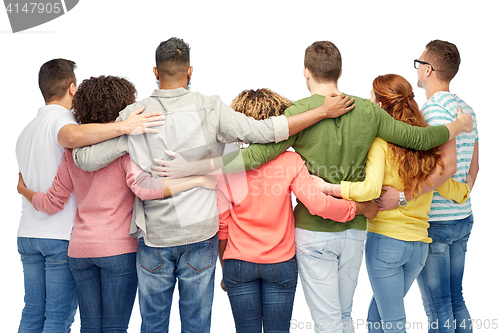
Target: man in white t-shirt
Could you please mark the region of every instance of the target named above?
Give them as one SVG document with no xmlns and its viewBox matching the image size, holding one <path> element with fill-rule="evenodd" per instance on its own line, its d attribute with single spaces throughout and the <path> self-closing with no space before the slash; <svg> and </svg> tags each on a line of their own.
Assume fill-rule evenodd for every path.
<svg viewBox="0 0 500 333">
<path fill-rule="evenodd" d="M 73 97 L 77 90 L 74 70 L 76 66 L 73 61 L 62 59 L 55 59 L 45 63 L 39 70 L 39 85 L 46 104 L 38 110 L 38 114 L 24 129 L 18 139 L 16 150 L 19 169 L 27 186 L 37 192 L 46 192 L 52 184 L 65 149 L 90 145 L 124 134 L 139 132 L 158 132 L 148 127 L 160 124 L 163 117 L 158 117 L 159 113 L 141 115 L 142 109 L 135 110 L 127 120 L 115 123 L 78 125 L 71 110 Z M 18 231 L 18 249 L 23 264 L 25 293 L 25 304 L 18 332 L 39 332 L 62 333 L 69 332 L 77 306 L 74 283 L 67 258 L 67 250 L 76 211 L 76 202 L 73 195 L 61 211 L 51 216 L 36 210 L 24 197 L 22 214 Z"/>
</svg>

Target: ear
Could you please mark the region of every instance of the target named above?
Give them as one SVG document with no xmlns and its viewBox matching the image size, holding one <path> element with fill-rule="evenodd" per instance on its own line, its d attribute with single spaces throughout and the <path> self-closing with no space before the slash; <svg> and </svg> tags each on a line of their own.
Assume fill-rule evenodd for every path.
<svg viewBox="0 0 500 333">
<path fill-rule="evenodd" d="M 75 94 L 77 90 L 77 88 L 75 84 L 73 83 L 71 83 L 69 87 L 69 90 L 68 91 L 71 97 L 73 97 Z"/>
<path fill-rule="evenodd" d="M 153 70 L 156 80 L 160 81 L 158 80 L 160 80 L 158 71 L 157 67 L 153 67 Z"/>
<path fill-rule="evenodd" d="M 188 69 L 188 80 L 191 80 L 192 73 L 193 71 L 193 66 L 190 66 Z"/>
<path fill-rule="evenodd" d="M 382 103 L 380 102 L 378 102 L 377 105 L 382 108 Z"/>
<path fill-rule="evenodd" d="M 311 76 L 310 77 L 310 73 L 308 69 L 306 68 L 304 68 L 303 73 L 306 80 L 309 81 Z"/>
</svg>

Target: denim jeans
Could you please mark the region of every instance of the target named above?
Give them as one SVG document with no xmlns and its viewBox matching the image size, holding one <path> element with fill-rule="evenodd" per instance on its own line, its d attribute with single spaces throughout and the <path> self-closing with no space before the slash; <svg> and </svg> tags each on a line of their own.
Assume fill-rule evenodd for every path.
<svg viewBox="0 0 500 333">
<path fill-rule="evenodd" d="M 231 305 L 237 333 L 260 333 L 264 327 L 264 332 L 289 332 L 298 275 L 295 257 L 287 261 L 269 264 L 260 264 L 232 259 L 224 260 L 223 271 L 223 279 Z"/>
<path fill-rule="evenodd" d="M 135 299 L 137 288 L 136 257 L 136 252 L 113 256 L 93 258 L 69 258 L 69 263 L 75 282 L 78 298 L 81 322 L 81 333 L 120 332 L 127 332 L 128 325 Z"/>
<path fill-rule="evenodd" d="M 424 268 L 417 279 L 429 323 L 429 332 L 472 332 L 471 318 L 462 295 L 462 280 L 464 272 L 465 257 L 467 249 L 467 244 L 473 224 L 473 216 L 469 215 L 466 219 L 430 222 L 429 235 L 433 240 L 430 245 L 428 258 Z"/>
<path fill-rule="evenodd" d="M 304 291 L 305 297 L 315 324 L 315 332 L 354 332 L 354 327 L 351 315 L 354 293 L 357 283 L 360 266 L 362 261 L 366 231 L 354 229 L 349 229 L 342 232 L 317 232 L 296 228 L 296 244 L 298 269 Z"/>
<path fill-rule="evenodd" d="M 429 244 L 417 241 L 403 241 L 372 232 L 367 232 L 365 258 L 368 275 L 374 295 L 369 307 L 367 323 L 369 332 L 406 332 L 406 316 L 404 306 L 404 297 L 423 267 L 427 256 Z"/>
<path fill-rule="evenodd" d="M 142 320 L 141 333 L 163 333 L 168 332 L 170 312 L 173 292 L 177 281 L 179 294 L 179 308 L 182 333 L 209 333 L 211 324 L 211 313 L 213 300 L 216 259 L 218 255 L 217 245 L 218 239 L 217 235 L 205 241 L 186 245 L 162 248 L 148 247 L 141 238 L 138 247 L 137 269 L 138 277 L 139 301 Z"/>
<path fill-rule="evenodd" d="M 25 303 L 18 333 L 41 333 L 65 333 L 70 332 L 77 306 L 77 299 L 75 291 L 75 286 L 68 263 L 67 251 L 68 247 L 68 240 L 30 238 L 18 237 L 18 248 L 23 266 L 25 293 L 24 299 Z"/>
</svg>

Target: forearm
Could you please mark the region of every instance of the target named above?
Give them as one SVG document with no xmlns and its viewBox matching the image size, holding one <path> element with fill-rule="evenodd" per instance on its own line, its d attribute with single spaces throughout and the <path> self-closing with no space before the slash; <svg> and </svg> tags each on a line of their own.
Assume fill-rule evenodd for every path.
<svg viewBox="0 0 500 333">
<path fill-rule="evenodd" d="M 19 184 L 17 188 L 19 194 L 23 195 L 30 203 L 32 203 L 33 197 L 36 192 L 30 190 L 23 185 Z"/>
<path fill-rule="evenodd" d="M 195 187 L 202 186 L 201 181 L 201 177 L 194 176 L 190 177 L 176 179 L 170 179 L 164 178 L 162 179 L 163 187 L 163 198 L 168 197 L 181 192 L 186 191 Z"/>
<path fill-rule="evenodd" d="M 467 183 L 471 189 L 472 189 L 475 183 L 476 179 L 479 169 L 478 147 L 479 144 L 477 140 L 474 146 L 474 150 L 469 170 L 467 177 Z"/>
<path fill-rule="evenodd" d="M 219 258 L 221 265 L 222 268 L 223 266 L 223 257 L 227 244 L 227 239 L 221 239 L 220 241 L 219 239 L 218 250 Z"/>
<path fill-rule="evenodd" d="M 287 118 L 289 129 L 289 135 L 292 136 L 324 119 L 327 117 L 326 107 L 322 105 L 322 106 L 316 108 L 302 113 L 290 116 L 287 116 Z"/>
<path fill-rule="evenodd" d="M 74 148 L 88 146 L 120 136 L 125 134 L 121 120 L 120 122 L 108 123 L 103 124 L 97 123 L 67 126 L 68 128 L 62 128 L 58 135 L 58 141 L 61 146 L 68 148 Z"/>
</svg>

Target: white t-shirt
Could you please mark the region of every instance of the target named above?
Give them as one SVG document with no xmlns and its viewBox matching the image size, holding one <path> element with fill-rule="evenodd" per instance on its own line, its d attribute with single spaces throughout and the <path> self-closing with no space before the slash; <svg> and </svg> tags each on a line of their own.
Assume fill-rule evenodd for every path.
<svg viewBox="0 0 500 333">
<path fill-rule="evenodd" d="M 68 124 L 76 124 L 74 114 L 60 105 L 48 105 L 39 109 L 37 116 L 24 128 L 17 141 L 16 152 L 19 169 L 23 176 L 27 188 L 37 192 L 47 192 L 56 176 L 65 148 L 59 145 L 57 139 L 59 129 Z M 48 214 L 35 210 L 32 204 L 23 197 L 22 214 L 18 231 L 18 237 L 43 238 L 69 240 L 73 226 L 77 204 L 73 193 L 63 210 L 53 215 Z"/>
</svg>

